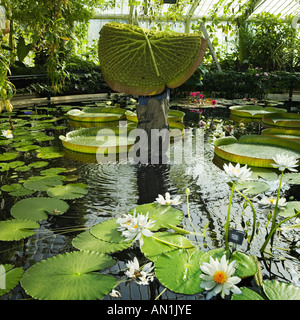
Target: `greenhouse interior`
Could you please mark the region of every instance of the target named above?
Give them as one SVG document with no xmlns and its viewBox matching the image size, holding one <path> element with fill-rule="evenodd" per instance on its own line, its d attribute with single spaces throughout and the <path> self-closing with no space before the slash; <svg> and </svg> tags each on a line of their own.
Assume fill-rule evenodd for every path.
<svg viewBox="0 0 300 320">
<path fill-rule="evenodd" d="M 300 0 L 69 0 L 0 0 L 0 178 L 0 300 L 101 300 L 118 305 L 121 301 L 188 302 L 236 300 L 300 300 L 300 171 Z M 121 314 L 124 310 L 108 309 L 107 313 Z M 189 310 L 181 308 L 176 311 L 179 315 Z"/>
</svg>

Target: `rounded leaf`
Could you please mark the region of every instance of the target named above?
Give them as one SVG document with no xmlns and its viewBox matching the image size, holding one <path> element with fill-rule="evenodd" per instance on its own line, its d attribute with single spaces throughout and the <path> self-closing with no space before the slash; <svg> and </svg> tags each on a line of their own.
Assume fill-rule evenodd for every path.
<svg viewBox="0 0 300 320">
<path fill-rule="evenodd" d="M 55 256 L 39 262 L 28 269 L 24 274 L 21 280 L 21 284 L 27 294 L 36 299 L 43 300 L 90 300 L 101 299 L 110 292 L 117 282 L 116 278 L 109 275 L 98 273 L 99 270 L 112 266 L 115 262 L 111 257 L 97 252 L 85 251 L 75 251 Z"/>
<path fill-rule="evenodd" d="M 14 241 L 29 237 L 35 233 L 34 229 L 38 229 L 40 225 L 36 222 L 31 220 L 21 219 L 13 219 L 11 220 L 1 221 L 0 224 L 0 240 L 3 241 Z"/>
</svg>

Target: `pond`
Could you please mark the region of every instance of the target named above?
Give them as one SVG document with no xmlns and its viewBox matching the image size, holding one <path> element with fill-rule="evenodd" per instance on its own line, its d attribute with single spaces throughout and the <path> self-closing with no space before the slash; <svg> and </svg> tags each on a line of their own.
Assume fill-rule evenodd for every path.
<svg viewBox="0 0 300 320">
<path fill-rule="evenodd" d="M 31 107 L 11 115 L 15 128 L 15 133 L 20 132 L 10 144 L 5 145 L 2 138 L 1 152 L 18 152 L 17 157 L 11 161 L 22 161 L 8 168 L 3 165 L 1 171 L 1 186 L 23 183 L 32 177 L 45 175 L 45 170 L 53 168 L 62 168 L 60 174 L 64 184 L 86 184 L 86 192 L 80 197 L 70 197 L 65 200 L 70 208 L 62 215 L 50 215 L 39 223 L 40 227 L 29 237 L 16 241 L 0 241 L 0 263 L 11 264 L 15 267 L 22 267 L 25 271 L 38 262 L 57 255 L 78 250 L 73 245 L 73 239 L 86 230 L 104 221 L 117 218 L 139 205 L 155 202 L 159 194 L 164 195 L 167 191 L 174 197 L 180 194 L 182 202 L 176 207 L 184 212 L 184 217 L 181 223 L 187 230 L 192 230 L 191 222 L 199 235 L 187 235 L 191 241 L 196 241 L 203 251 L 224 247 L 224 229 L 231 189 L 223 167 L 224 161 L 214 154 L 214 140 L 226 135 L 232 135 L 238 138 L 243 135 L 260 134 L 263 128 L 260 121 L 239 122 L 231 120 L 228 108 L 209 110 L 202 113 L 203 121 L 199 126 L 199 114 L 194 110 L 184 109 L 185 139 L 192 142 L 185 145 L 185 160 L 181 163 L 173 163 L 157 165 L 146 165 L 127 162 L 98 163 L 95 156 L 71 151 L 63 148 L 59 136 L 76 129 L 70 126 L 64 114 L 71 108 L 77 108 L 87 105 L 83 103 L 72 106 Z M 245 206 L 245 199 L 236 192 L 233 196 L 230 227 L 244 232 L 242 244 L 236 246 L 239 251 L 258 257 L 263 278 L 283 281 L 288 283 L 292 282 L 291 270 L 299 271 L 299 231 L 293 229 L 286 231 L 282 230 L 276 239 L 272 254 L 262 257 L 259 251 L 266 237 L 269 223 L 268 210 L 257 205 L 261 195 L 255 195 L 251 198 L 256 209 L 258 223 L 254 237 L 250 245 L 248 240 L 252 230 L 252 211 L 249 205 Z M 151 300 L 155 299 L 178 300 L 204 300 L 206 296 L 202 293 L 188 295 L 167 290 L 156 278 L 147 285 L 139 285 L 134 281 L 121 282 L 116 288 L 121 294 L 121 298 L 114 298 L 106 294 L 104 300 Z M 15 190 L 1 189 L 1 221 L 11 219 L 11 208 L 21 200 L 33 197 L 48 197 L 47 189 L 38 190 L 26 195 L 18 195 L 19 186 Z M 104 273 L 122 277 L 126 268 L 126 263 L 136 257 L 145 263 L 145 258 L 137 245 L 111 254 L 117 263 L 105 269 Z M 18 283 L 12 290 L 1 297 L 2 300 L 11 300 L 32 299 Z M 295 183 L 291 185 L 284 183 L 282 188 L 287 199 L 299 200 L 299 184 Z M 269 174 L 264 181 L 270 185 L 266 194 L 276 193 L 276 183 L 272 180 L 279 180 L 275 170 L 268 169 Z M 1 129 L 9 129 L 8 120 L 9 114 L 1 114 Z M 24 143 L 17 143 L 22 141 L 21 136 L 29 132 L 33 135 Z M 170 145 L 170 155 L 176 154 L 178 146 L 176 143 Z M 253 280 L 242 280 L 249 285 L 254 284 Z M 190 190 L 187 207 L 186 188 Z"/>
</svg>

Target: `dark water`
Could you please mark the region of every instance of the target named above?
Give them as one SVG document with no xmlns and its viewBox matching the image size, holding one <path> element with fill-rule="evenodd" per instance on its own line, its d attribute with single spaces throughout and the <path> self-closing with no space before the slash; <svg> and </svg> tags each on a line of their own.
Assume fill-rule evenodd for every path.
<svg viewBox="0 0 300 320">
<path fill-rule="evenodd" d="M 117 217 L 139 204 L 153 202 L 159 194 L 163 194 L 167 191 L 174 195 L 180 194 L 184 202 L 178 207 L 186 213 L 185 191 L 187 187 L 191 190 L 189 199 L 191 219 L 194 225 L 201 233 L 207 224 L 206 237 L 198 237 L 197 240 L 202 250 L 206 251 L 215 248 L 224 246 L 224 227 L 227 211 L 230 191 L 222 167 L 222 160 L 215 157 L 214 153 L 213 142 L 220 134 L 224 134 L 224 126 L 230 123 L 227 116 L 217 117 L 213 129 L 202 129 L 190 127 L 196 125 L 190 121 L 184 134 L 194 141 L 200 131 L 201 147 L 200 157 L 193 156 L 195 151 L 191 144 L 186 150 L 186 161 L 182 163 L 174 163 L 162 165 L 140 165 L 129 163 L 118 163 L 104 164 L 98 163 L 94 157 L 75 153 L 65 150 L 65 157 L 49 160 L 50 164 L 47 168 L 54 167 L 77 168 L 74 172 L 80 178 L 76 181 L 86 183 L 88 187 L 88 194 L 81 199 L 67 200 L 70 208 L 64 215 L 51 217 L 47 220 L 40 222 L 41 227 L 35 235 L 21 241 L 5 242 L 0 242 L 0 263 L 10 263 L 16 266 L 21 266 L 25 270 L 35 263 L 52 256 L 74 250 L 71 242 L 74 237 L 85 229 L 105 220 Z M 276 241 L 272 259 L 262 259 L 259 250 L 266 236 L 265 226 L 267 222 L 266 212 L 262 210 L 257 210 L 260 227 L 249 249 L 247 239 L 236 249 L 260 257 L 262 272 L 265 279 L 276 279 L 290 282 L 289 268 L 293 267 L 297 270 L 299 263 L 298 237 L 296 231 L 284 232 Z M 139 286 L 132 282 L 120 285 L 117 289 L 122 293 L 122 299 L 139 300 L 154 299 L 165 288 L 156 280 L 148 286 Z M 246 231 L 248 220 L 250 223 L 249 232 L 251 232 L 252 213 L 249 206 L 241 218 L 243 200 L 235 194 L 232 210 L 232 220 L 231 227 Z M 120 274 L 125 267 L 125 263 L 136 255 L 142 257 L 138 248 L 132 248 L 112 255 L 117 259 L 117 264 L 106 271 L 115 274 Z M 10 208 L 18 200 L 2 192 L 1 207 L 1 221 L 10 218 Z M 179 294 L 166 290 L 160 298 L 173 300 L 177 299 L 182 300 L 205 299 L 201 294 L 190 296 Z M 1 299 L 9 300 L 31 299 L 19 285 Z M 237 127 L 235 132 L 237 136 L 243 133 L 257 133 L 260 129 L 258 123 L 250 123 L 244 128 Z M 46 145 L 62 146 L 58 137 L 63 132 L 57 132 L 48 131 L 57 138 Z M 30 172 L 19 173 L 19 177 L 25 178 L 36 173 Z M 176 145 L 171 145 L 171 155 L 177 152 Z M 189 221 L 186 215 L 183 224 L 190 228 Z M 290 195 L 296 195 L 289 187 L 286 192 Z M 33 196 L 41 196 L 45 194 L 41 192 Z M 74 129 L 68 127 L 65 132 Z M 104 299 L 112 299 L 108 296 Z M 30 157 L 25 160 L 30 161 Z"/>
</svg>

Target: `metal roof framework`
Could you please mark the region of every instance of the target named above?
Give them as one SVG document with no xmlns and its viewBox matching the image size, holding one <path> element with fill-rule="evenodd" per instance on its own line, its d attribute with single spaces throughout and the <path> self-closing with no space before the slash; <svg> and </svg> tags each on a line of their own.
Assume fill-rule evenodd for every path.
<svg viewBox="0 0 300 320">
<path fill-rule="evenodd" d="M 185 25 L 185 32 L 189 32 L 191 22 L 199 20 L 205 17 L 209 21 L 212 11 L 215 11 L 217 17 L 222 21 L 230 20 L 236 17 L 240 14 L 241 8 L 246 13 L 250 8 L 251 13 L 246 18 L 249 20 L 255 20 L 255 15 L 265 12 L 280 16 L 283 20 L 291 15 L 295 17 L 299 16 L 300 21 L 300 0 L 216 0 L 194 0 L 184 7 L 183 22 Z M 93 19 L 108 20 L 127 20 L 130 24 L 136 18 L 139 22 L 148 21 L 152 18 L 146 14 L 144 14 L 142 5 L 135 6 L 130 4 L 131 0 L 115 0 L 115 6 L 104 11 L 96 13 Z M 161 16 L 156 17 L 156 21 L 162 20 L 166 20 L 165 16 L 171 3 L 176 1 L 165 0 L 162 9 Z M 230 14 L 223 13 L 225 7 Z M 149 2 L 149 0 L 142 0 L 141 3 L 145 2 Z"/>
</svg>

